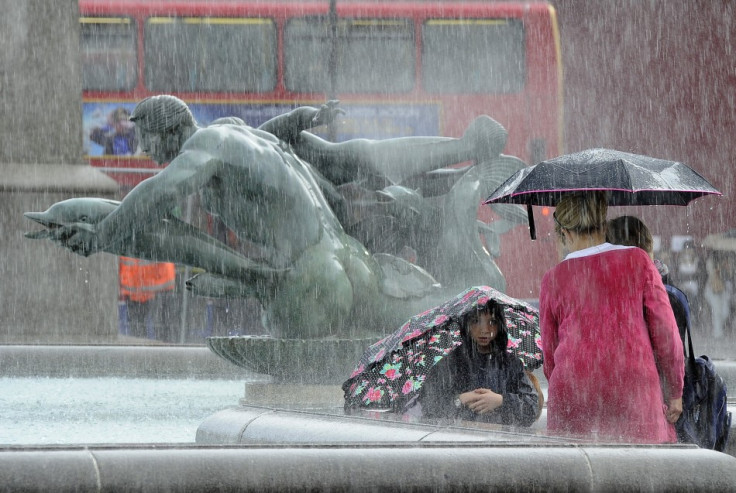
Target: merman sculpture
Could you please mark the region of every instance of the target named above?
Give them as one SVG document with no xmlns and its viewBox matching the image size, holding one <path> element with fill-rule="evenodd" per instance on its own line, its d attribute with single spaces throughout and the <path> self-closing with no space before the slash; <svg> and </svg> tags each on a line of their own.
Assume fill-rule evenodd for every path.
<svg viewBox="0 0 736 493">
<path fill-rule="evenodd" d="M 102 252 L 193 266 L 206 271 L 188 281 L 188 288 L 201 295 L 256 296 L 264 306 L 266 322 L 273 334 L 289 339 L 349 335 L 351 330 L 379 330 L 392 327 L 465 285 L 481 283 L 504 289 L 504 279 L 480 241 L 476 216 L 481 196 L 498 183 L 486 183 L 501 166 L 503 176 L 523 165 L 522 161 L 500 154 L 506 139 L 505 129 L 488 117 L 476 118 L 462 138 L 412 137 L 378 141 L 354 140 L 334 145 L 302 131 L 331 121 L 339 111 L 333 101 L 319 108 L 300 108 L 253 129 L 237 119 L 226 119 L 204 128 L 198 126 L 186 104 L 174 96 L 162 95 L 141 100 L 131 115 L 142 151 L 160 164 L 169 163 L 160 173 L 140 183 L 119 203 L 101 199 L 71 199 L 56 204 L 43 213 L 25 213 L 48 230 L 28 234 L 32 238 L 47 238 L 83 256 Z M 346 232 L 341 223 L 354 219 L 357 201 L 349 194 L 357 188 L 374 198 L 374 205 L 395 219 L 396 224 L 416 234 L 433 235 L 418 242 L 466 250 L 445 252 L 449 265 L 443 272 L 460 274 L 439 284 L 432 273 L 391 252 L 368 251 L 365 245 Z M 176 211 L 183 198 L 199 192 L 203 209 L 219 218 L 236 237 L 241 247 L 228 246 L 178 218 Z M 401 183 L 421 179 L 448 184 L 430 199 Z M 391 236 L 392 231 L 357 227 L 356 231 L 379 246 L 381 235 Z M 476 165 L 432 176 L 443 167 L 472 160 Z M 428 231 L 439 213 L 444 230 Z M 524 217 L 508 207 L 503 210 L 512 221 Z M 418 229 L 410 227 L 413 220 L 425 225 Z"/>
</svg>

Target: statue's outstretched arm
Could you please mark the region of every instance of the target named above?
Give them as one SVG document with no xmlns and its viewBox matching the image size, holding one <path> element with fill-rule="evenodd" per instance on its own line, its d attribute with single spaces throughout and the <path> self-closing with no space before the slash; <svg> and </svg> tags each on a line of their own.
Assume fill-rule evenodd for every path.
<svg viewBox="0 0 736 493">
<path fill-rule="evenodd" d="M 337 107 L 340 101 L 334 100 L 330 100 L 318 108 L 312 107 L 300 107 L 295 109 L 290 112 L 280 115 L 262 124 L 258 129 L 269 132 L 278 138 L 292 145 L 298 141 L 301 132 L 322 125 L 330 124 L 338 114 L 344 114 L 343 110 Z"/>
<path fill-rule="evenodd" d="M 287 269 L 276 269 L 256 260 L 251 259 L 201 230 L 173 216 L 154 225 L 141 233 L 141 243 L 130 256 L 157 261 L 167 261 L 203 269 L 209 273 L 244 282 L 257 282 L 270 279 L 289 270 Z"/>
<path fill-rule="evenodd" d="M 199 189 L 213 177 L 221 168 L 222 162 L 216 159 L 208 152 L 197 150 L 185 150 L 158 174 L 142 182 L 127 194 L 118 207 L 93 228 L 81 228 L 66 241 L 68 249 L 86 256 L 99 251 L 118 252 L 149 224 L 158 222 L 169 215 L 174 207 L 184 198 Z"/>
</svg>

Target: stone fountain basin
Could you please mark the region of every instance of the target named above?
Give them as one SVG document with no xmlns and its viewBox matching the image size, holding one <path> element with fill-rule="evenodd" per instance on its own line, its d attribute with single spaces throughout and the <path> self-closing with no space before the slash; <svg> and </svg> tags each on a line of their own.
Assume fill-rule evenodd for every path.
<svg viewBox="0 0 736 493">
<path fill-rule="evenodd" d="M 254 372 L 269 375 L 278 383 L 324 384 L 329 385 L 341 384 L 347 379 L 366 349 L 381 337 L 377 336 L 368 338 L 350 339 L 329 338 L 321 339 L 284 339 L 267 336 L 230 336 L 226 337 L 210 337 L 206 339 L 207 345 L 212 352 L 238 366 Z"/>
</svg>

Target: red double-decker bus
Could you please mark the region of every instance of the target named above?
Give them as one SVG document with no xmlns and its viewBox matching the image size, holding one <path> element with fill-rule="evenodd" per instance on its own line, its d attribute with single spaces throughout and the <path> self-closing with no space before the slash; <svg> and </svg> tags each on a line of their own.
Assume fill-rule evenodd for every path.
<svg viewBox="0 0 736 493">
<path fill-rule="evenodd" d="M 125 187 L 131 187 L 158 170 L 155 164 L 138 153 L 127 117 L 138 101 L 153 94 L 173 94 L 188 102 L 200 125 L 225 116 L 237 116 L 253 127 L 301 105 L 319 105 L 327 99 L 339 99 L 345 114 L 329 139 L 340 140 L 361 137 L 377 139 L 416 135 L 460 136 L 473 118 L 485 113 L 501 123 L 509 132 L 506 152 L 531 164 L 562 153 L 563 135 L 561 56 L 555 9 L 545 2 L 413 1 L 270 1 L 80 0 L 84 149 L 92 165 L 103 169 Z M 542 261 L 543 267 L 531 268 L 519 244 L 530 244 L 526 227 L 504 234 L 498 264 L 507 277 L 509 294 L 524 298 L 535 297 L 540 274 L 551 262 Z M 483 206 L 481 217 L 490 220 L 490 210 Z"/>
</svg>

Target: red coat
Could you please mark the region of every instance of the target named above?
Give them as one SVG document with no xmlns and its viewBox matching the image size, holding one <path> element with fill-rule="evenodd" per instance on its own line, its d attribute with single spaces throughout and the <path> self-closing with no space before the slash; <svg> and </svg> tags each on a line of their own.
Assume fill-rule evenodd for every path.
<svg viewBox="0 0 736 493">
<path fill-rule="evenodd" d="M 585 255 L 565 260 L 546 273 L 542 281 L 540 295 L 540 322 L 545 374 L 548 380 L 547 428 L 550 433 L 582 435 L 608 441 L 651 443 L 676 442 L 675 427 L 666 421 L 663 388 L 668 398 L 681 398 L 684 372 L 683 350 L 677 327 L 661 277 L 654 264 L 643 250 L 636 248 L 619 248 L 600 252 L 589 249 L 575 253 Z M 606 243 L 593 248 L 609 247 Z"/>
</svg>

